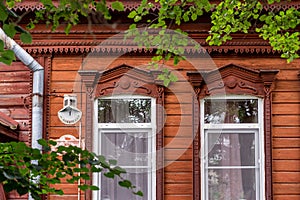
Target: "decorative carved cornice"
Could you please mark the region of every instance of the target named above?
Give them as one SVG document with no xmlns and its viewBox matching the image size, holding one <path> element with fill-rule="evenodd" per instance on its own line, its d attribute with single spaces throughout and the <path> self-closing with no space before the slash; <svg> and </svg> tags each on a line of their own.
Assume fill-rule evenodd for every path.
<svg viewBox="0 0 300 200">
<path fill-rule="evenodd" d="M 275 3 L 271 5 L 266 4 L 263 6 L 264 10 L 268 11 L 281 10 L 286 10 L 292 7 L 299 9 L 300 7 L 300 2 L 296 0 L 292 0 L 294 1 L 287 1 L 279 3 Z M 16 6 L 12 9 L 15 11 L 33 11 L 41 9 L 43 9 L 43 7 L 40 2 L 35 1 L 31 0 L 27 0 L 16 4 Z M 125 12 L 129 12 L 135 9 L 137 9 L 138 5 L 142 2 L 139 0 L 122 0 L 123 5 L 124 3 L 124 8 Z M 160 9 L 160 5 L 152 1 L 154 5 L 151 9 L 152 11 L 156 11 Z M 111 4 L 112 1 L 108 0 L 107 3 L 108 7 L 110 11 L 113 11 Z M 214 1 L 209 1 L 215 3 L 221 2 L 217 0 L 212 0 Z M 59 4 L 58 3 L 57 1 L 53 1 L 54 6 L 55 5 Z"/>
<path fill-rule="evenodd" d="M 199 94 L 199 98 L 212 95 L 221 94 L 245 94 L 259 96 L 265 96 L 270 92 L 270 88 L 274 80 L 276 75 L 280 71 L 276 70 L 254 70 L 245 68 L 234 64 L 230 64 L 220 68 L 216 70 L 210 71 L 188 72 L 187 74 L 189 78 L 190 83 L 192 84 Z"/>
<path fill-rule="evenodd" d="M 95 97 L 106 95 L 111 95 L 115 93 L 120 94 L 139 94 L 159 98 L 162 94 L 164 90 L 156 84 L 159 83 L 157 77 L 159 73 L 156 71 L 146 71 L 126 65 L 122 65 L 105 71 L 88 70 L 86 71 L 83 70 L 79 71 L 83 81 L 85 84 L 90 98 Z"/>
<path fill-rule="evenodd" d="M 43 54 L 47 53 L 64 54 L 79 54 L 95 52 L 95 53 L 112 54 L 141 53 L 148 54 L 153 53 L 153 49 L 148 50 L 140 47 L 132 42 L 128 41 L 127 42 L 114 40 L 112 41 L 109 40 L 105 41 L 105 44 L 100 42 L 104 39 L 98 40 L 93 40 L 91 41 L 83 39 L 80 41 L 65 41 L 62 37 L 62 40 L 58 41 L 42 41 L 34 40 L 32 44 L 28 45 L 28 44 L 22 46 L 28 53 L 33 54 Z M 207 53 L 212 54 L 250 54 L 263 55 L 265 54 L 270 55 L 279 54 L 271 48 L 267 42 L 260 39 L 253 39 L 228 42 L 221 46 L 208 46 L 204 38 L 197 42 L 203 47 L 198 50 L 195 50 L 194 47 L 190 46 L 185 47 L 185 53 L 190 55 Z"/>
</svg>

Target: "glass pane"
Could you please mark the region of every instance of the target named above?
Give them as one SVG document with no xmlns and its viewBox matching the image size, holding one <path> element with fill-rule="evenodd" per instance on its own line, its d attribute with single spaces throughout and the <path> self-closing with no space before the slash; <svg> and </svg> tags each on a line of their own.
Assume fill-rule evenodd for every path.
<svg viewBox="0 0 300 200">
<path fill-rule="evenodd" d="M 204 118 L 205 123 L 215 124 L 224 123 L 258 123 L 258 100 L 256 99 L 206 99 L 204 103 L 204 109 L 205 113 Z"/>
<path fill-rule="evenodd" d="M 99 99 L 98 102 L 98 122 L 101 123 L 150 123 L 151 121 L 151 99 L 142 99 L 138 98 L 140 99 Z"/>
<path fill-rule="evenodd" d="M 205 173 L 207 173 L 206 177 L 208 178 L 208 196 L 207 194 L 209 200 L 256 200 L 256 189 L 255 173 L 255 169 L 210 169 Z"/>
<path fill-rule="evenodd" d="M 255 133 L 213 133 L 209 132 L 208 135 L 208 166 L 255 166 Z"/>
<path fill-rule="evenodd" d="M 143 197 L 138 196 L 133 194 L 131 190 L 119 186 L 118 183 L 121 180 L 118 178 L 111 179 L 104 177 L 102 174 L 101 185 L 101 194 L 102 200 L 146 200 L 148 195 L 148 190 L 147 185 L 148 187 L 148 182 L 147 173 L 127 173 L 123 175 L 124 178 L 130 181 L 131 181 L 131 183 L 137 187 L 136 190 L 141 190 L 143 193 Z"/>
<path fill-rule="evenodd" d="M 115 133 L 101 133 L 101 154 L 105 155 L 107 159 L 114 159 L 118 161 L 117 165 L 124 166 L 147 166 L 149 157 L 148 152 L 148 132 L 132 132 L 128 133 L 120 132 Z"/>
</svg>

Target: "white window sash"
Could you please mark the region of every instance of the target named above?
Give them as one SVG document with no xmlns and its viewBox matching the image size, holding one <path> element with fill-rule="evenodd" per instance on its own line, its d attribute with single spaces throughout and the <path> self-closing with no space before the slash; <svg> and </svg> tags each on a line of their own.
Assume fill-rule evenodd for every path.
<svg viewBox="0 0 300 200">
<path fill-rule="evenodd" d="M 200 101 L 200 131 L 201 143 L 200 156 L 201 162 L 200 166 L 201 170 L 201 200 L 207 200 L 208 190 L 208 184 L 206 176 L 206 170 L 213 169 L 255 169 L 256 181 L 256 199 L 265 199 L 265 191 L 264 187 L 265 183 L 264 166 L 264 131 L 263 126 L 264 122 L 263 103 L 263 99 L 256 97 L 245 95 L 232 95 L 228 96 L 219 96 L 209 97 L 205 98 Z M 232 133 L 233 129 L 234 130 L 241 134 L 244 132 L 250 133 L 256 130 L 255 137 L 255 156 L 257 156 L 257 159 L 255 159 L 255 166 L 237 166 L 215 167 L 208 167 L 208 163 L 205 158 L 208 151 L 205 139 L 202 138 L 207 138 L 207 131 L 217 131 L 217 133 Z M 234 99 L 258 99 L 258 123 L 230 123 L 212 124 L 208 124 L 204 123 L 204 99 L 223 99 L 227 100 Z"/>
<path fill-rule="evenodd" d="M 151 123 L 98 123 L 98 99 L 95 100 L 94 105 L 95 110 L 94 114 L 94 118 L 96 122 L 94 124 L 93 147 L 93 151 L 97 154 L 101 154 L 101 145 L 98 144 L 98 140 L 100 144 L 101 144 L 101 134 L 110 132 L 115 133 L 119 132 L 122 133 L 131 132 L 129 133 L 147 132 L 150 136 L 148 142 L 148 148 L 147 150 L 150 155 L 148 161 L 148 166 L 136 166 L 118 165 L 125 169 L 149 169 L 147 174 L 148 182 L 147 186 L 148 188 L 148 195 L 147 200 L 156 200 L 156 139 L 156 99 L 150 97 L 138 95 L 116 95 L 114 96 L 100 98 L 103 99 L 139 99 L 137 98 L 146 99 L 151 99 Z M 101 187 L 101 174 L 93 174 L 93 184 Z M 101 190 L 97 191 L 93 191 L 93 199 L 101 200 Z"/>
</svg>

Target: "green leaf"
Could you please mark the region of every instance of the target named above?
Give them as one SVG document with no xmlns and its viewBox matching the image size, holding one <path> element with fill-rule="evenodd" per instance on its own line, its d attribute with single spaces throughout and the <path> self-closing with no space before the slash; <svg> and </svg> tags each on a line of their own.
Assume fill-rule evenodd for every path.
<svg viewBox="0 0 300 200">
<path fill-rule="evenodd" d="M 143 192 L 141 191 L 136 191 L 138 192 L 134 192 L 134 194 L 139 196 L 143 196 Z"/>
<path fill-rule="evenodd" d="M 171 79 L 164 79 L 163 82 L 164 86 L 167 87 L 168 87 L 171 81 L 169 80 Z"/>
<path fill-rule="evenodd" d="M 13 38 L 15 35 L 17 31 L 16 32 L 15 25 L 13 24 L 4 24 L 3 27 L 4 32 L 10 37 Z"/>
<path fill-rule="evenodd" d="M 108 173 L 104 173 L 104 177 L 105 176 L 109 178 L 114 178 L 115 174 L 111 172 L 106 172 Z"/>
<path fill-rule="evenodd" d="M 32 43 L 32 37 L 30 33 L 28 32 L 24 33 L 21 33 L 20 38 L 23 43 L 27 43 L 28 44 Z"/>
<path fill-rule="evenodd" d="M 12 50 L 6 50 L 0 54 L 0 62 L 4 63 L 5 64 L 9 65 L 13 62 L 12 61 L 16 60 L 14 53 Z"/>
<path fill-rule="evenodd" d="M 4 51 L 4 43 L 1 39 L 0 42 L 0 52 Z"/>
<path fill-rule="evenodd" d="M 0 21 L 5 21 L 7 19 L 8 15 L 6 8 L 3 4 L 3 1 L 1 1 L 0 4 Z"/>
<path fill-rule="evenodd" d="M 132 187 L 132 183 L 128 180 L 123 180 L 125 181 L 119 181 L 119 185 L 123 187 L 128 188 L 128 189 Z"/>
<path fill-rule="evenodd" d="M 86 190 L 90 187 L 87 185 L 80 185 L 77 187 L 81 190 Z"/>
<path fill-rule="evenodd" d="M 114 2 L 112 2 L 112 8 L 118 11 L 124 11 L 124 6 L 122 2 L 116 1 Z"/>
<path fill-rule="evenodd" d="M 117 164 L 117 160 L 109 160 L 109 163 L 112 165 L 116 165 Z"/>
<path fill-rule="evenodd" d="M 92 185 L 88 187 L 90 188 L 88 189 L 93 190 L 99 190 L 100 188 L 96 186 Z"/>
<path fill-rule="evenodd" d="M 128 18 L 134 18 L 137 14 L 138 13 L 134 10 L 130 12 L 128 16 Z"/>
</svg>

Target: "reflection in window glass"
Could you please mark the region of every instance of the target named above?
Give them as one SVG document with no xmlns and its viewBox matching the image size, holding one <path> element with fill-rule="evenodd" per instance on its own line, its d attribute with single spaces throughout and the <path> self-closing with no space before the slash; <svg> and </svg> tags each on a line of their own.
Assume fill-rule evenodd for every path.
<svg viewBox="0 0 300 200">
<path fill-rule="evenodd" d="M 148 145 L 149 139 L 147 136 L 149 132 L 126 132 L 128 133 L 122 132 L 113 132 L 105 133 L 105 132 L 101 135 L 102 145 L 101 143 L 102 154 L 106 156 L 107 159 L 111 159 L 118 160 L 118 165 L 127 166 L 148 166 Z"/>
<path fill-rule="evenodd" d="M 99 99 L 98 102 L 98 122 L 101 123 L 151 123 L 151 99 L 143 99 L 140 98 L 136 99 Z"/>
<path fill-rule="evenodd" d="M 244 199 L 251 200 L 256 200 L 256 194 L 255 187 L 256 189 L 255 176 L 255 169 L 208 169 L 208 200 L 246 200 Z"/>
<path fill-rule="evenodd" d="M 208 154 L 208 166 L 255 166 L 255 133 L 224 133 L 220 134 L 209 133 L 208 136 L 208 143 L 212 148 Z"/>
<path fill-rule="evenodd" d="M 256 99 L 206 99 L 204 103 L 204 119 L 205 123 L 215 124 L 226 123 L 257 123 L 258 121 L 258 100 Z"/>
<path fill-rule="evenodd" d="M 113 179 L 110 179 L 102 175 L 101 187 L 102 199 L 105 200 L 147 200 L 148 193 L 147 189 L 148 181 L 148 177 L 147 172 L 145 173 L 136 172 L 134 173 L 130 173 L 126 172 L 128 173 L 122 175 L 122 177 L 128 180 L 130 180 L 133 185 L 137 186 L 136 190 L 140 190 L 144 192 L 142 197 L 134 194 L 131 190 L 123 187 L 120 187 L 118 183 L 121 180 L 117 177 Z"/>
</svg>

